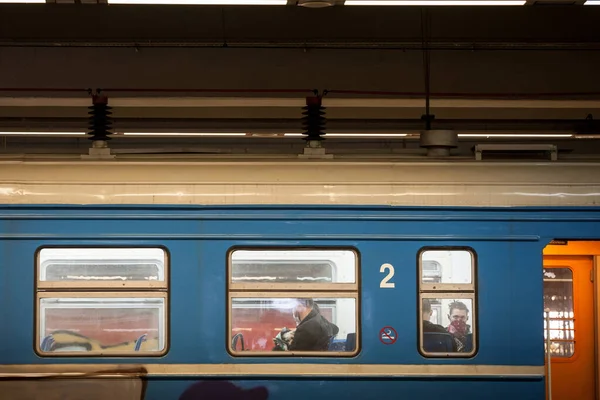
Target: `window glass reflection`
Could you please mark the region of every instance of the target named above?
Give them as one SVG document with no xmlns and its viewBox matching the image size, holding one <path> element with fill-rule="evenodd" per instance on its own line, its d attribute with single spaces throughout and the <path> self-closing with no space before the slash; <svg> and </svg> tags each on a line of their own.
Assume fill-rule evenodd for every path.
<svg viewBox="0 0 600 400">
<path fill-rule="evenodd" d="M 165 345 L 164 326 L 164 298 L 42 298 L 40 302 L 40 349 L 44 352 L 96 352 L 109 353 L 113 352 L 162 351 Z"/>
<path fill-rule="evenodd" d="M 423 351 L 427 353 L 470 353 L 473 349 L 473 332 L 472 328 L 474 324 L 473 305 L 472 299 L 424 298 L 422 301 L 422 343 Z"/>
<path fill-rule="evenodd" d="M 234 250 L 231 256 L 231 283 L 238 283 L 355 283 L 356 256 L 354 252 L 346 250 Z"/>
<path fill-rule="evenodd" d="M 39 280 L 54 282 L 90 282 L 99 283 L 140 281 L 144 282 L 157 281 L 165 281 L 165 270 L 166 256 L 163 249 L 155 248 L 44 248 L 39 253 Z"/>
<path fill-rule="evenodd" d="M 346 351 L 350 352 L 354 351 L 356 344 L 356 300 L 352 298 L 232 298 L 231 321 L 232 351 L 255 351 L 264 352 L 279 351 L 283 352 L 290 351 L 325 351 Z"/>
<path fill-rule="evenodd" d="M 464 250 L 428 250 L 421 253 L 421 277 L 422 283 L 466 284 L 470 284 L 473 282 L 472 277 L 472 254 Z"/>
<path fill-rule="evenodd" d="M 575 349 L 575 319 L 573 301 L 573 274 L 571 268 L 548 268 L 543 270 L 544 284 L 544 309 L 549 311 L 550 350 L 553 357 L 569 357 L 573 356 Z M 545 314 L 544 319 L 544 347 L 548 346 L 546 341 L 548 334 L 547 319 Z"/>
</svg>

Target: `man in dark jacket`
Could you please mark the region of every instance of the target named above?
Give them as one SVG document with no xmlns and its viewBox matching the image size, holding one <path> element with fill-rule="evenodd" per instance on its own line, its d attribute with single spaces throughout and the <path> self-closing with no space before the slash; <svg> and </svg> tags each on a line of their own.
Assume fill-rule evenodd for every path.
<svg viewBox="0 0 600 400">
<path fill-rule="evenodd" d="M 422 308 L 423 329 L 423 333 L 443 333 L 448 334 L 448 330 L 442 326 L 429 321 L 432 315 L 432 311 L 431 304 L 429 299 L 423 299 Z M 455 338 L 453 338 L 452 352 L 459 350 L 460 342 Z"/>
<path fill-rule="evenodd" d="M 422 306 L 423 332 L 430 332 L 449 333 L 443 326 L 429 322 L 432 315 L 432 310 L 431 305 L 429 299 L 422 299 Z"/>
<path fill-rule="evenodd" d="M 293 312 L 297 325 L 291 345 L 287 348 L 291 351 L 327 351 L 329 346 L 330 340 L 339 332 L 339 328 L 334 324 L 328 321 L 321 314 L 318 305 L 311 299 L 298 299 L 298 303 Z"/>
</svg>

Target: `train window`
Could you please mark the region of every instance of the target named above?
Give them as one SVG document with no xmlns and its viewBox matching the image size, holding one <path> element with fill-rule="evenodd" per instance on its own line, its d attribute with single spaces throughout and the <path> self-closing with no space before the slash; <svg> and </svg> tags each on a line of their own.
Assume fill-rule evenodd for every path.
<svg viewBox="0 0 600 400">
<path fill-rule="evenodd" d="M 573 271 L 569 268 L 549 268 L 543 270 L 544 292 L 544 309 L 549 311 L 549 316 L 551 348 L 550 351 L 553 357 L 563 357 L 567 358 L 573 356 L 575 351 L 575 339 L 573 293 Z M 548 330 L 546 318 L 544 318 L 544 346 L 548 345 L 546 344 Z"/>
<path fill-rule="evenodd" d="M 433 249 L 429 248 L 422 250 L 419 254 L 419 299 L 419 347 L 422 355 L 432 357 L 457 357 L 473 356 L 476 351 L 476 336 L 475 322 L 476 318 L 475 301 L 475 253 L 470 249 L 440 248 Z"/>
<path fill-rule="evenodd" d="M 312 355 L 351 356 L 358 352 L 357 340 L 358 316 L 358 254 L 351 250 L 323 249 L 311 250 L 286 248 L 281 250 L 265 249 L 236 249 L 229 252 L 229 351 L 235 356 L 308 356 Z M 319 331 L 316 336 L 313 329 Z"/>
<path fill-rule="evenodd" d="M 37 253 L 36 308 L 36 351 L 41 355 L 50 356 L 156 356 L 165 355 L 167 348 L 167 254 L 163 248 L 101 248 L 97 247 L 81 248 L 53 248 L 41 248 Z"/>
<path fill-rule="evenodd" d="M 39 288 L 66 287 L 105 287 L 109 286 L 132 287 L 166 287 L 166 257 L 163 249 L 155 248 L 44 248 L 39 251 L 38 258 L 38 284 Z"/>
<path fill-rule="evenodd" d="M 165 297 L 152 297 L 152 293 L 144 293 L 145 298 L 105 297 L 71 297 L 73 293 L 51 294 L 42 294 L 39 299 L 39 330 L 41 334 L 42 352 L 96 352 L 102 354 L 133 352 L 159 352 L 165 349 L 165 324 L 164 317 Z"/>
</svg>

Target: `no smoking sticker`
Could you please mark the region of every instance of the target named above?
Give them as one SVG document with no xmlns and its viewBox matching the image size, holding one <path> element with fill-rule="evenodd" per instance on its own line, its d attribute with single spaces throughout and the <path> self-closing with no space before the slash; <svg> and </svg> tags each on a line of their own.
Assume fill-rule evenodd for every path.
<svg viewBox="0 0 600 400">
<path fill-rule="evenodd" d="M 393 327 L 389 326 L 387 326 L 381 329 L 379 334 L 380 340 L 383 344 L 388 345 L 394 344 L 396 341 L 398 336 L 396 331 Z"/>
</svg>

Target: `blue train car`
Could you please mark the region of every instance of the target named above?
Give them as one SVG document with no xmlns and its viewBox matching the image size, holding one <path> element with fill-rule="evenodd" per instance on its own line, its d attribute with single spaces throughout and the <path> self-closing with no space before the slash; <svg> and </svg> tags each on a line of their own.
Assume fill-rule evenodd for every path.
<svg viewBox="0 0 600 400">
<path fill-rule="evenodd" d="M 551 316 L 553 294 L 545 304 L 545 289 L 568 282 L 564 270 L 545 270 L 544 251 L 553 240 L 571 243 L 600 239 L 600 163 L 543 163 L 304 161 L 124 162 L 6 162 L 0 173 L 0 295 L 2 299 L 0 341 L 0 398 L 123 399 L 384 399 L 545 399 L 550 379 L 568 379 L 565 361 L 585 351 L 572 336 L 580 332 L 571 309 Z M 544 311 L 562 326 L 545 324 Z M 592 345 L 598 341 L 591 324 Z"/>
</svg>

